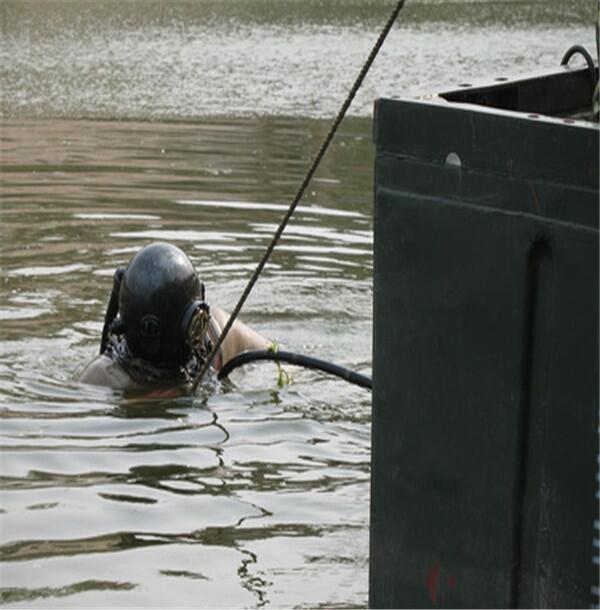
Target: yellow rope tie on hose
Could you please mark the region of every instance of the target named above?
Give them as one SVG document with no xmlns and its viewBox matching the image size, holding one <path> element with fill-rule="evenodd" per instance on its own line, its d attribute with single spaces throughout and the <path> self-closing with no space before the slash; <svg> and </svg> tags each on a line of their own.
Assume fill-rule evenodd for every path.
<svg viewBox="0 0 600 610">
<path fill-rule="evenodd" d="M 195 391 L 207 372 L 215 356 L 218 352 L 238 315 L 264 268 L 313 176 L 347 111 L 402 8 L 406 0 L 399 0 L 387 21 L 357 77 L 341 108 L 303 180 L 297 192 L 265 252 L 257 266 L 231 314 L 219 338 L 214 345 L 206 360 L 192 384 L 192 391 Z"/>
<path fill-rule="evenodd" d="M 281 389 L 285 386 L 290 384 L 292 381 L 291 375 L 284 369 L 279 360 L 274 360 L 277 368 L 277 387 Z M 271 342 L 266 351 L 276 354 L 279 350 L 279 345 L 275 342 Z"/>
</svg>

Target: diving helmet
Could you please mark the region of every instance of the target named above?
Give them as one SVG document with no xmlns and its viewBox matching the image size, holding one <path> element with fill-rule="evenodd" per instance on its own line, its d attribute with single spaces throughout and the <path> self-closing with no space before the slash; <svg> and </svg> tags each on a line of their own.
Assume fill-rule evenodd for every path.
<svg viewBox="0 0 600 610">
<path fill-rule="evenodd" d="M 144 247 L 131 260 L 122 278 L 119 293 L 119 321 L 129 348 L 136 356 L 155 363 L 177 365 L 185 363 L 193 350 L 198 350 L 203 344 L 208 325 L 209 311 L 205 300 L 205 290 L 190 260 L 182 250 L 168 243 L 156 242 Z"/>
</svg>

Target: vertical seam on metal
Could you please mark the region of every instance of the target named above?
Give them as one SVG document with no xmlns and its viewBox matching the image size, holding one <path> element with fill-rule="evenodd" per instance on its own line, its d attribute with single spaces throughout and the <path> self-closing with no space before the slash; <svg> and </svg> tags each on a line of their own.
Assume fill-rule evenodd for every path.
<svg viewBox="0 0 600 610">
<path fill-rule="evenodd" d="M 522 592 L 522 569 L 525 505 L 528 482 L 528 469 L 530 457 L 531 424 L 533 400 L 533 378 L 534 372 L 537 329 L 540 319 L 542 265 L 551 257 L 551 248 L 545 239 L 537 239 L 531 245 L 528 252 L 525 279 L 524 325 L 522 338 L 523 342 L 521 368 L 521 390 L 519 404 L 519 421 L 517 447 L 515 495 L 514 500 L 514 526 L 510 603 L 510 607 L 515 608 L 520 607 Z"/>
</svg>

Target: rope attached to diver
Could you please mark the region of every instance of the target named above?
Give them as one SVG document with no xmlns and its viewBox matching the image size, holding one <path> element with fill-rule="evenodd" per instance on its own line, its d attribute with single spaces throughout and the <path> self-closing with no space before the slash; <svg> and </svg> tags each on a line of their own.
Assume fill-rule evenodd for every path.
<svg viewBox="0 0 600 610">
<path fill-rule="evenodd" d="M 346 113 L 348 109 L 401 10 L 405 4 L 405 0 L 399 0 L 387 21 L 345 100 L 299 188 L 296 194 L 265 252 L 231 314 L 219 338 L 213 347 L 192 385 L 192 391 L 196 390 L 210 366 L 249 295 L 257 281 L 303 195 Z"/>
<path fill-rule="evenodd" d="M 222 379 L 226 377 L 235 369 L 250 362 L 261 361 L 268 361 L 283 362 L 321 371 L 341 378 L 347 381 L 368 389 L 372 389 L 372 382 L 371 378 L 336 364 L 313 357 L 286 351 L 255 350 L 243 352 L 230 359 L 218 373 L 218 379 Z"/>
</svg>

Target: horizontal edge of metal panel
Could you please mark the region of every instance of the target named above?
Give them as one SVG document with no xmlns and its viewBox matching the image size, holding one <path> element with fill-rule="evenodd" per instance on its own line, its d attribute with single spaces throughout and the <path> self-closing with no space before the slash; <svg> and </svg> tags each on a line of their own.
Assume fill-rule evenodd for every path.
<svg viewBox="0 0 600 610">
<path fill-rule="evenodd" d="M 436 200 L 442 205 L 446 203 L 462 206 L 538 218 L 544 218 L 558 223 L 589 228 L 597 233 L 600 224 L 597 188 L 585 188 L 577 184 L 562 184 L 510 175 L 510 179 L 498 173 L 471 168 L 467 172 L 449 163 L 442 165 L 379 151 L 375 158 L 375 203 L 379 193 L 392 193 L 399 197 L 408 197 L 426 200 Z"/>
<path fill-rule="evenodd" d="M 461 103 L 450 103 L 442 99 L 404 100 L 381 98 L 376 101 L 374 117 L 374 138 L 377 154 L 384 152 L 438 164 L 451 164 L 463 170 L 474 169 L 533 180 L 544 180 L 598 191 L 599 172 L 598 163 L 600 130 L 598 124 L 531 114 Z"/>
<path fill-rule="evenodd" d="M 586 123 L 595 123 L 591 120 L 593 90 L 598 77 L 598 65 L 579 67 L 561 66 L 555 70 L 518 75 L 510 77 L 500 76 L 488 81 L 475 85 L 468 83 L 460 84 L 459 88 L 438 93 L 439 97 L 450 102 L 469 103 L 501 109 L 552 116 L 558 118 L 570 118 Z M 581 115 L 584 107 L 590 119 L 584 119 Z"/>
</svg>

